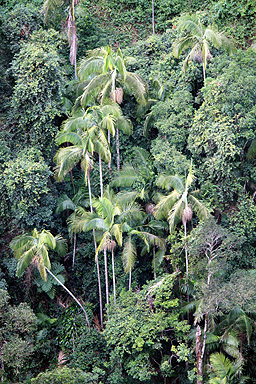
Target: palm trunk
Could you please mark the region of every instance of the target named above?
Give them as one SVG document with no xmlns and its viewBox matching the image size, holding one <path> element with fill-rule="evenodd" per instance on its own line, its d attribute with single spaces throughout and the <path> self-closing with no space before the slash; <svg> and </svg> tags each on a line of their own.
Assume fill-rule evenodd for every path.
<svg viewBox="0 0 256 384">
<path fill-rule="evenodd" d="M 205 86 L 206 78 L 206 72 L 204 62 L 203 63 L 203 76 L 204 84 Z"/>
<path fill-rule="evenodd" d="M 100 154 L 99 156 L 99 165 L 100 181 L 100 193 L 102 199 L 103 197 L 103 185 L 102 170 L 102 162 Z"/>
<path fill-rule="evenodd" d="M 155 257 L 155 245 L 153 245 L 153 263 L 154 275 L 154 279 L 156 279 L 156 272 Z"/>
<path fill-rule="evenodd" d="M 91 332 L 91 330 L 88 316 L 84 308 L 77 298 L 73 295 L 71 291 L 57 278 L 47 267 L 45 267 L 46 271 L 59 283 L 74 300 L 77 303 L 84 313 L 86 320 L 89 332 Z"/>
<path fill-rule="evenodd" d="M 110 148 L 110 132 L 108 129 L 108 142 Z M 108 164 L 109 172 L 111 172 L 111 159 Z"/>
<path fill-rule="evenodd" d="M 201 333 L 201 329 L 199 325 L 197 325 L 196 338 L 196 351 L 197 369 L 197 384 L 203 384 L 203 369 L 202 350 Z"/>
<path fill-rule="evenodd" d="M 186 268 L 186 272 L 187 288 L 187 300 L 189 303 L 189 287 L 188 280 L 189 276 L 188 269 L 188 252 L 186 239 L 187 235 L 187 231 L 186 220 L 183 224 L 184 226 L 184 230 L 185 246 L 185 252 Z"/>
<path fill-rule="evenodd" d="M 154 0 L 152 0 L 152 24 L 153 36 L 155 33 L 155 27 L 154 12 Z"/>
<path fill-rule="evenodd" d="M 105 272 L 105 277 L 106 293 L 106 302 L 108 306 L 109 304 L 109 297 L 108 280 L 108 276 L 107 259 L 107 253 L 105 247 L 104 249 L 104 256 Z"/>
<path fill-rule="evenodd" d="M 72 266 L 74 270 L 75 259 L 76 251 L 76 234 L 74 234 L 74 238 L 73 242 L 74 240 L 73 251 Z"/>
<path fill-rule="evenodd" d="M 101 328 L 103 328 L 103 312 L 102 295 L 101 284 L 100 273 L 98 257 L 96 259 L 97 274 L 98 282 L 99 297 L 100 311 L 100 316 Z M 92 214 L 93 210 L 92 203 L 91 186 L 90 181 L 90 177 L 89 172 L 87 176 L 88 184 L 89 197 L 90 205 L 90 211 Z M 95 235 L 95 229 L 93 229 L 93 239 L 94 243 L 95 253 L 96 254 L 97 249 L 97 245 Z"/>
<path fill-rule="evenodd" d="M 130 266 L 129 273 L 129 292 L 131 289 L 131 268 Z"/>
<path fill-rule="evenodd" d="M 117 158 L 117 171 L 120 171 L 120 155 L 119 140 L 119 130 L 120 129 L 116 128 L 116 142 Z"/>
<path fill-rule="evenodd" d="M 113 281 L 113 288 L 114 302 L 116 305 L 116 291 L 115 276 L 115 271 L 114 256 L 114 249 L 112 249 L 112 265 Z"/>
</svg>

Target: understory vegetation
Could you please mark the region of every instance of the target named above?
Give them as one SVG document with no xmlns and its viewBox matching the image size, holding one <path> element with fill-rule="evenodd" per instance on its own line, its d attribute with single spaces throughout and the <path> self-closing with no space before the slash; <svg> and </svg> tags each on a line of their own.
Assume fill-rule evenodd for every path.
<svg viewBox="0 0 256 384">
<path fill-rule="evenodd" d="M 5 383 L 36 384 L 128 384 L 132 383 L 153 384 L 224 384 L 255 383 L 256 377 L 256 95 L 256 5 L 254 1 L 192 0 L 188 3 L 178 0 L 159 0 L 154 3 L 143 0 L 100 1 L 74 0 L 10 0 L 0 4 L 0 96 L 0 238 L 0 382 Z"/>
</svg>

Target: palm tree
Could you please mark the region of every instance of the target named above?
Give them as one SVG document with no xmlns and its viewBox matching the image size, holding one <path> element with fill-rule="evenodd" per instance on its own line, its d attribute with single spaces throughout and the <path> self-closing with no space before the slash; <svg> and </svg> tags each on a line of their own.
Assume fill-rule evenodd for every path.
<svg viewBox="0 0 256 384">
<path fill-rule="evenodd" d="M 232 43 L 223 33 L 219 33 L 214 26 L 205 27 L 200 18 L 200 14 L 198 13 L 191 15 L 185 14 L 178 20 L 177 29 L 180 32 L 186 32 L 185 36 L 177 39 L 173 45 L 173 57 L 179 58 L 184 50 L 191 49 L 184 61 L 183 66 L 184 73 L 187 70 L 189 61 L 194 60 L 203 64 L 203 73 L 204 85 L 206 78 L 206 73 L 207 61 L 211 58 L 210 47 L 211 45 L 218 49 L 222 48 L 229 53 L 234 52 L 234 47 Z"/>
<path fill-rule="evenodd" d="M 65 30 L 67 34 L 70 50 L 70 61 L 71 65 L 74 65 L 75 77 L 77 79 L 77 68 L 76 70 L 77 62 L 77 34 L 75 18 L 75 7 L 79 2 L 79 0 L 68 0 L 68 15 L 65 22 Z M 47 23 L 49 14 L 54 12 L 57 7 L 61 7 L 63 4 L 63 0 L 46 0 L 42 7 L 42 12 L 44 16 L 44 22 Z"/>
<path fill-rule="evenodd" d="M 100 153 L 99 158 L 101 162 L 101 155 L 108 161 L 110 160 L 111 156 L 107 142 L 103 130 L 97 126 L 90 124 L 88 114 L 84 114 L 82 117 L 81 114 L 76 117 L 70 119 L 65 123 L 62 131 L 57 136 L 56 140 L 57 144 L 69 143 L 73 144 L 72 146 L 60 148 L 55 156 L 55 160 L 57 164 L 56 171 L 56 176 L 58 180 L 62 180 L 69 171 L 77 164 L 81 161 L 81 166 L 85 173 L 85 183 L 87 180 L 88 188 L 91 213 L 93 211 L 92 202 L 92 196 L 90 178 L 90 173 L 92 169 L 92 159 L 90 155 L 94 153 L 95 147 Z M 101 326 L 103 326 L 103 310 L 102 305 L 101 284 L 98 257 L 96 260 L 99 292 L 100 312 Z M 100 165 L 100 181 L 101 189 L 103 192 L 102 175 L 102 170 Z M 97 246 L 94 231 L 93 234 L 95 250 L 96 252 Z M 85 130 L 88 125 L 89 129 Z"/>
<path fill-rule="evenodd" d="M 43 280 L 47 281 L 47 273 L 51 275 L 66 291 L 75 301 L 83 311 L 85 316 L 89 331 L 90 331 L 90 325 L 87 313 L 82 305 L 79 301 L 57 277 L 50 271 L 51 265 L 48 253 L 49 249 L 55 251 L 60 255 L 65 255 L 67 250 L 66 241 L 59 235 L 54 237 L 48 230 L 43 230 L 39 233 L 35 228 L 31 235 L 25 234 L 16 237 L 11 241 L 10 246 L 14 253 L 15 258 L 18 259 L 16 274 L 19 278 L 31 263 L 38 269 L 38 270 Z"/>
<path fill-rule="evenodd" d="M 187 282 L 188 280 L 188 253 L 186 241 L 187 235 L 187 223 L 192 220 L 193 210 L 201 220 L 208 217 L 209 213 L 208 209 L 195 197 L 198 191 L 190 191 L 191 186 L 195 178 L 192 168 L 192 163 L 189 172 L 185 180 L 185 184 L 180 176 L 160 175 L 157 181 L 157 185 L 164 189 L 168 190 L 173 189 L 170 194 L 161 198 L 154 210 L 154 214 L 157 219 L 159 219 L 167 217 L 169 223 L 170 233 L 172 233 L 181 220 L 184 228 L 185 248 L 186 272 Z"/>
<path fill-rule="evenodd" d="M 135 73 L 127 71 L 126 66 L 127 59 L 123 56 L 120 48 L 115 52 L 108 46 L 90 51 L 86 58 L 81 60 L 78 72 L 78 77 L 81 84 L 85 85 L 82 95 L 78 99 L 83 107 L 87 106 L 90 101 L 97 99 L 102 104 L 106 104 L 111 100 L 115 103 L 121 104 L 123 100 L 123 92 L 133 95 L 138 103 L 146 105 L 147 85 L 141 76 Z M 116 132 L 117 164 L 117 169 L 120 170 L 119 137 L 119 127 L 117 127 Z"/>
<path fill-rule="evenodd" d="M 96 213 L 89 212 L 80 207 L 74 212 L 76 213 L 72 221 L 70 221 L 70 227 L 74 232 L 89 231 L 93 229 L 101 231 L 101 239 L 95 253 L 96 260 L 98 257 L 98 253 L 104 249 L 105 272 L 106 294 L 106 301 L 108 305 L 109 303 L 108 278 L 106 250 L 111 250 L 112 260 L 113 286 L 114 301 L 116 302 L 115 268 L 114 263 L 114 250 L 117 242 L 122 247 L 122 224 L 115 223 L 115 217 L 121 215 L 121 209 L 117 202 L 111 202 L 108 198 L 104 197 L 94 201 L 93 205 L 96 209 Z"/>
</svg>

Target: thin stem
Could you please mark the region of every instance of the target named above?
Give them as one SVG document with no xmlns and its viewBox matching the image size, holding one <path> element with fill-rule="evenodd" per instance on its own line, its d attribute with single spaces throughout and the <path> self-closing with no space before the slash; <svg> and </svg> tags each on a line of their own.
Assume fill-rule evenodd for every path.
<svg viewBox="0 0 256 384">
<path fill-rule="evenodd" d="M 112 249 L 112 265 L 113 281 L 113 288 L 114 300 L 115 305 L 116 303 L 116 292 L 115 277 L 115 271 L 114 256 L 114 249 Z"/>
<path fill-rule="evenodd" d="M 104 256 L 105 272 L 105 277 L 106 293 L 106 302 L 108 306 L 109 303 L 109 298 L 108 281 L 108 276 L 107 259 L 107 253 L 105 248 L 104 250 Z"/>
<path fill-rule="evenodd" d="M 131 289 L 131 268 L 130 266 L 129 273 L 129 292 Z"/>
<path fill-rule="evenodd" d="M 77 303 L 84 313 L 86 320 L 89 332 L 91 332 L 91 330 L 89 320 L 87 313 L 82 305 L 79 301 L 73 294 L 58 278 L 46 267 L 45 266 L 46 271 L 60 284 L 63 288 L 74 300 Z"/>
<path fill-rule="evenodd" d="M 154 12 L 154 0 L 152 0 L 152 24 L 153 36 L 155 33 L 155 27 Z"/>
<path fill-rule="evenodd" d="M 119 141 L 119 130 L 120 129 L 116 128 L 116 142 L 117 158 L 117 171 L 120 171 L 120 156 Z"/>
<path fill-rule="evenodd" d="M 102 171 L 102 162 L 100 154 L 99 156 L 99 164 L 100 180 L 100 190 L 101 198 L 103 198 L 103 186 Z"/>
<path fill-rule="evenodd" d="M 77 240 L 76 234 L 74 234 L 74 238 L 73 242 L 74 241 L 73 251 L 72 266 L 74 270 L 75 259 L 76 251 L 76 238 Z"/>
</svg>

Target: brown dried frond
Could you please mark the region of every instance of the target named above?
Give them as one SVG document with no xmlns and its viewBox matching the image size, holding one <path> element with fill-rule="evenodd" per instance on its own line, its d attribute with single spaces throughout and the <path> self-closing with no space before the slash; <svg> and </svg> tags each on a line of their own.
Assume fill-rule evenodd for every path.
<svg viewBox="0 0 256 384">
<path fill-rule="evenodd" d="M 94 313 L 93 317 L 93 321 L 95 325 L 97 330 L 100 332 L 101 328 L 99 319 L 96 313 L 95 315 Z"/>
<path fill-rule="evenodd" d="M 113 240 L 109 239 L 105 246 L 105 250 L 106 249 L 109 251 L 115 250 L 114 249 L 116 246 L 116 242 Z"/>
<path fill-rule="evenodd" d="M 147 203 L 149 204 L 146 204 L 145 209 L 147 214 L 148 213 L 149 215 L 149 213 L 153 214 L 154 213 L 154 209 L 155 205 L 151 203 Z"/>
<path fill-rule="evenodd" d="M 115 88 L 114 96 L 112 92 L 111 94 L 111 99 L 118 103 L 119 104 L 121 104 L 123 100 L 123 89 L 120 87 L 116 87 L 118 88 Z"/>
<path fill-rule="evenodd" d="M 58 366 L 61 367 L 65 365 L 67 361 L 67 359 L 66 354 L 62 351 L 60 351 L 58 357 Z"/>
<path fill-rule="evenodd" d="M 193 213 L 191 207 L 188 205 L 187 205 L 183 212 L 182 221 L 183 225 L 187 223 L 187 222 L 192 220 L 192 215 Z"/>
</svg>

